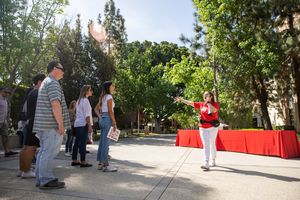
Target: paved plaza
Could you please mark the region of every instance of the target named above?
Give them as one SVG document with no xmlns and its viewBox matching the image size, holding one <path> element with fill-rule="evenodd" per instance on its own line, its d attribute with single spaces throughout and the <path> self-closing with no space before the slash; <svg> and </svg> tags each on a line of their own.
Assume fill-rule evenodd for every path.
<svg viewBox="0 0 300 200">
<path fill-rule="evenodd" d="M 107 173 L 97 170 L 96 156 L 98 145 L 87 145 L 91 153 L 87 155 L 87 160 L 95 166 L 89 168 L 71 167 L 71 158 L 64 156 L 64 146 L 56 159 L 56 166 L 55 173 L 59 179 L 66 182 L 66 188 L 54 190 L 42 190 L 36 187 L 33 179 L 23 179 L 16 177 L 18 166 L 18 156 L 6 158 L 1 151 L 0 166 L 0 200 L 28 200 L 35 199 L 48 200 L 52 199 L 63 200 L 67 199 L 74 200 L 84 199 L 111 200 L 199 200 L 293 200 L 300 199 L 300 159 L 287 159 L 230 152 L 219 151 L 217 155 L 217 166 L 206 172 L 200 169 L 203 157 L 203 150 L 195 148 L 175 147 L 175 136 L 161 136 L 141 138 L 128 138 L 122 139 L 117 143 L 112 143 L 110 148 L 111 164 L 118 167 L 119 171 L 115 173 Z"/>
</svg>

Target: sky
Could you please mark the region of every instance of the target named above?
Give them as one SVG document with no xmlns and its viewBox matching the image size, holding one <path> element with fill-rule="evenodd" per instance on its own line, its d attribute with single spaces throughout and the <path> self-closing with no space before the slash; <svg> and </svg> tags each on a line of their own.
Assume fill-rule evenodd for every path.
<svg viewBox="0 0 300 200">
<path fill-rule="evenodd" d="M 190 38 L 194 35 L 193 28 L 194 19 L 193 14 L 195 11 L 192 0 L 114 0 L 116 8 L 119 8 L 121 13 L 125 20 L 125 25 L 129 43 L 136 40 L 141 41 L 147 40 L 158 43 L 162 41 L 166 41 L 176 43 L 180 45 L 183 45 L 178 38 L 182 34 L 189 38 Z M 103 18 L 103 11 L 106 0 L 69 0 L 70 5 L 65 8 L 65 12 L 61 17 L 61 22 L 65 19 L 71 20 L 74 25 L 78 12 L 81 16 L 83 31 L 87 33 L 87 24 L 90 19 L 96 21 L 99 12 Z"/>
</svg>

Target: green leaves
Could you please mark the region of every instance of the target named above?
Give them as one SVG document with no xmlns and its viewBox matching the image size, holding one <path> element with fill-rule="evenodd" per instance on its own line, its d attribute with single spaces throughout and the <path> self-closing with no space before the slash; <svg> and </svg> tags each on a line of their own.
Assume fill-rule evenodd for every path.
<svg viewBox="0 0 300 200">
<path fill-rule="evenodd" d="M 3 0 L 0 4 L 0 44 L 1 50 L 0 61 L 0 65 L 4 66 L 0 78 L 6 82 L 11 86 L 17 83 L 29 83 L 33 74 L 40 70 L 41 66 L 46 66 L 42 57 L 50 51 L 53 44 L 48 45 L 46 38 L 54 25 L 54 16 L 58 13 L 60 9 L 68 3 L 68 1 L 57 0 L 33 1 L 29 2 L 20 0 Z M 44 67 L 42 71 L 46 71 Z"/>
</svg>

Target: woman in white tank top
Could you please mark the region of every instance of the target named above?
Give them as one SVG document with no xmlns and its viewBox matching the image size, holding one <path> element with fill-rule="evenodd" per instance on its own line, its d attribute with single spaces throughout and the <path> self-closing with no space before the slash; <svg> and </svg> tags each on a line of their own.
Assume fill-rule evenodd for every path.
<svg viewBox="0 0 300 200">
<path fill-rule="evenodd" d="M 108 152 L 109 148 L 110 140 L 107 136 L 110 129 L 112 126 L 116 131 L 117 127 L 117 126 L 114 114 L 114 108 L 115 104 L 113 99 L 113 95 L 115 91 L 115 86 L 111 81 L 107 81 L 103 83 L 102 90 L 99 100 L 100 107 L 102 111 L 101 120 L 99 120 L 100 122 L 99 127 L 100 125 L 101 134 L 99 142 L 97 157 L 97 161 L 99 162 L 98 167 L 98 169 L 103 171 L 104 172 L 116 172 L 117 168 L 110 166 L 108 162 Z"/>
</svg>

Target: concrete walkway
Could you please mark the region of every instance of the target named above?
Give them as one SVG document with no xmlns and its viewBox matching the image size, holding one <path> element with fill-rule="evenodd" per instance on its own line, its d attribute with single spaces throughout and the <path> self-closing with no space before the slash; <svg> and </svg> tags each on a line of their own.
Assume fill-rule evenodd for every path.
<svg viewBox="0 0 300 200">
<path fill-rule="evenodd" d="M 201 199 L 210 200 L 293 200 L 300 199 L 300 159 L 286 159 L 229 152 L 218 152 L 217 165 L 208 172 L 204 172 L 200 168 L 203 153 L 202 149 L 178 147 L 174 146 L 175 142 L 175 135 L 166 137 L 156 137 L 125 139 L 111 145 L 110 152 L 112 157 L 111 164 L 118 167 L 119 171 L 115 173 L 105 173 L 96 169 L 96 155 L 98 145 L 87 145 L 91 153 L 87 155 L 87 160 L 95 166 L 91 168 L 72 167 L 70 158 L 64 156 L 63 148 L 56 160 L 56 166 L 55 173 L 58 178 L 66 182 L 66 188 L 46 191 L 35 187 L 34 179 L 23 179 L 15 177 L 18 166 L 18 157 L 5 158 L 1 151 L 0 166 L 0 199 L 4 200 L 59 199 L 72 199 L 134 200 L 197 200 Z"/>
</svg>

